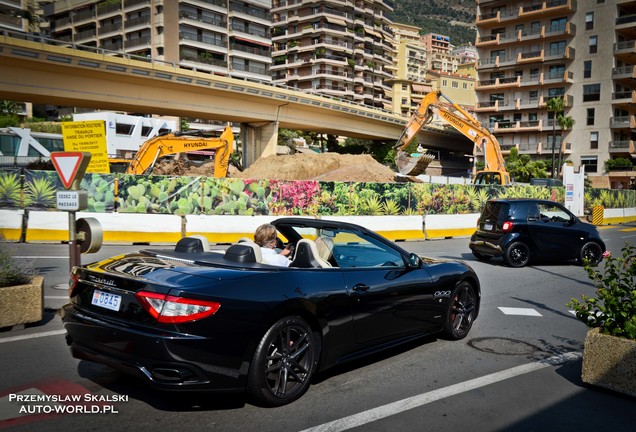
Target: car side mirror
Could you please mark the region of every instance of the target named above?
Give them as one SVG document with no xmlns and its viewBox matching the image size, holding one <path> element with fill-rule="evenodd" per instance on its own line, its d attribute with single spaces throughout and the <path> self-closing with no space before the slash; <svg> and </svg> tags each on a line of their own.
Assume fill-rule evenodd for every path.
<svg viewBox="0 0 636 432">
<path fill-rule="evenodd" d="M 420 257 L 416 254 L 412 252 L 409 256 L 408 263 L 408 267 L 411 268 L 420 268 L 422 265 L 422 261 Z"/>
</svg>

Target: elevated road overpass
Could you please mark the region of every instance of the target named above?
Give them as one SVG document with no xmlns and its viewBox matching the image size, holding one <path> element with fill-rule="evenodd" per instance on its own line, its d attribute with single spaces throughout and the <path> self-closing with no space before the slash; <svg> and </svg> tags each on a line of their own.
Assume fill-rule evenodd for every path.
<svg viewBox="0 0 636 432">
<path fill-rule="evenodd" d="M 23 34 L 5 33 L 0 36 L 0 99 L 37 103 L 152 114 L 241 123 L 241 140 L 245 145 L 246 161 L 248 165 L 261 156 L 275 153 L 278 127 L 373 140 L 397 140 L 408 120 L 393 113 L 338 99 L 310 94 L 268 83 L 225 77 L 181 68 L 177 65 L 128 55 L 86 46 L 73 46 L 60 41 Z M 460 134 L 428 126 L 421 133 L 419 142 L 430 148 L 452 149 L 472 153 L 472 143 Z"/>
</svg>

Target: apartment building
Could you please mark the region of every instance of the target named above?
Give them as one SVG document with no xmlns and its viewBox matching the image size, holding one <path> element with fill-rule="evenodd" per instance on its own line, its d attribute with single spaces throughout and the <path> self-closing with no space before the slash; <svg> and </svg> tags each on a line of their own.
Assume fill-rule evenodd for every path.
<svg viewBox="0 0 636 432">
<path fill-rule="evenodd" d="M 150 58 L 177 64 L 184 68 L 216 74 L 271 82 L 270 70 L 271 56 L 270 28 L 271 20 L 269 10 L 272 0 L 202 0 L 198 1 L 130 0 L 67 0 L 54 1 L 44 5 L 44 14 L 50 25 L 50 36 L 57 39 L 110 51 L 124 52 L 138 59 Z"/>
<path fill-rule="evenodd" d="M 428 69 L 427 50 L 420 42 L 419 27 L 396 23 L 392 23 L 390 27 L 394 35 L 393 46 L 393 63 L 386 68 L 391 72 L 392 78 L 386 83 L 392 87 L 391 97 L 392 103 L 391 111 L 409 117 L 412 112 L 418 108 L 423 96 L 431 91 L 431 86 L 426 80 L 426 73 Z"/>
<path fill-rule="evenodd" d="M 557 160 L 571 161 L 576 168 L 583 166 L 590 176 L 605 177 L 608 186 L 627 187 L 630 182 L 629 173 L 618 176 L 605 174 L 604 162 L 611 158 L 636 156 L 634 145 L 636 123 L 634 119 L 636 112 L 636 0 L 553 0 L 540 2 L 520 0 L 478 0 L 477 23 L 478 34 L 476 44 L 479 54 L 476 111 L 481 121 L 493 131 L 505 152 L 513 147 L 537 160 L 545 160 L 550 168 L 553 150 Z M 558 122 L 553 122 L 553 114 L 547 110 L 548 99 L 562 97 L 565 103 L 564 115 L 575 120 L 572 129 L 562 130 Z"/>
<path fill-rule="evenodd" d="M 386 81 L 391 78 L 390 67 L 392 63 L 392 36 L 387 15 L 393 9 L 387 0 L 318 0 L 314 1 L 288 0 L 273 0 L 271 12 L 272 18 L 272 62 L 271 69 L 273 82 L 309 92 L 322 94 L 385 109 L 391 109 L 390 88 Z"/>
</svg>

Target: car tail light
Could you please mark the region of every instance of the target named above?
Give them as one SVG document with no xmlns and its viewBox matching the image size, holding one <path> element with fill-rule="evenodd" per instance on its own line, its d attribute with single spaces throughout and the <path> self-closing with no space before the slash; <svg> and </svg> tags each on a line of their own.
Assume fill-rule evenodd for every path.
<svg viewBox="0 0 636 432">
<path fill-rule="evenodd" d="M 68 291 L 70 299 L 73 296 L 75 288 L 76 288 L 79 282 L 79 278 L 76 274 L 72 273 L 71 273 L 69 277 L 69 289 Z"/>
<path fill-rule="evenodd" d="M 205 318 L 217 312 L 220 307 L 220 303 L 161 294 L 144 291 L 140 291 L 135 294 L 135 296 L 146 310 L 160 323 L 183 323 Z"/>
<path fill-rule="evenodd" d="M 505 232 L 509 232 L 513 229 L 514 223 L 510 221 L 505 221 L 502 226 L 502 231 Z"/>
</svg>

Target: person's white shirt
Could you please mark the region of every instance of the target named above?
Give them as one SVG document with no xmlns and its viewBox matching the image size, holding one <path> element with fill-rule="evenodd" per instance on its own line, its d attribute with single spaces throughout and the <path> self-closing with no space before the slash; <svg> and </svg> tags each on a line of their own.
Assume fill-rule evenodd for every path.
<svg viewBox="0 0 636 432">
<path fill-rule="evenodd" d="M 277 253 L 274 249 L 263 247 L 262 246 L 261 251 L 262 257 L 264 262 L 268 264 L 280 266 L 284 266 L 286 267 L 290 265 L 291 261 L 286 257 Z"/>
</svg>

